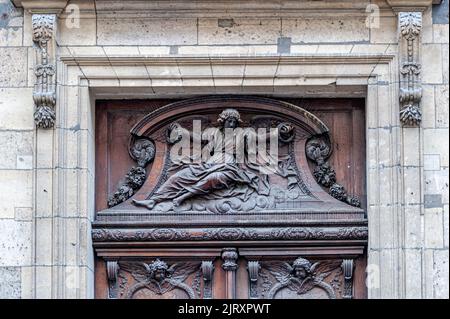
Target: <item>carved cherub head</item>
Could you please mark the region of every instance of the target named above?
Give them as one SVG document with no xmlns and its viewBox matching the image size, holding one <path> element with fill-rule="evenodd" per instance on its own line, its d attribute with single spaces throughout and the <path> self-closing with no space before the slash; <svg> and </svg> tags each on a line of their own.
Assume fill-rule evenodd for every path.
<svg viewBox="0 0 450 319">
<path fill-rule="evenodd" d="M 293 275 L 298 278 L 300 279 L 304 279 L 310 276 L 311 274 L 311 263 L 307 260 L 303 258 L 299 257 L 293 263 Z"/>
<path fill-rule="evenodd" d="M 241 121 L 239 112 L 237 110 L 230 108 L 223 110 L 220 114 L 218 119 L 218 123 L 222 124 L 224 128 L 233 128 L 231 129 L 237 128 L 239 124 Z"/>
<path fill-rule="evenodd" d="M 156 280 L 160 282 L 164 280 L 169 274 L 168 270 L 169 268 L 167 264 L 163 261 L 156 259 L 155 261 L 147 265 L 147 269 L 151 278 Z"/>
</svg>

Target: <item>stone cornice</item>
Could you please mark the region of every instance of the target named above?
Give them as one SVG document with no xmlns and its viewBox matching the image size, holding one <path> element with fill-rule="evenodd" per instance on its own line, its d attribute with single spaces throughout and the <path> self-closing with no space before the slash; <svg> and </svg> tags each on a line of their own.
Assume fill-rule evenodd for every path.
<svg viewBox="0 0 450 319">
<path fill-rule="evenodd" d="M 365 15 L 367 8 L 367 1 L 350 1 L 346 0 L 332 1 L 309 1 L 287 0 L 282 1 L 254 0 L 245 1 L 237 0 L 220 1 L 208 0 L 202 0 L 193 2 L 182 0 L 145 1 L 129 0 L 125 1 L 109 0 L 96 0 L 95 10 L 89 3 L 80 3 L 84 10 L 88 9 L 95 12 L 100 16 L 106 16 L 113 15 L 123 17 L 144 16 L 159 17 L 176 16 L 185 17 L 224 17 L 231 16 L 235 17 L 242 16 L 269 17 L 307 15 L 323 14 L 328 13 L 343 15 Z M 17 7 L 22 7 L 32 12 L 60 13 L 68 5 L 68 0 L 12 0 Z M 386 10 L 391 12 L 408 11 L 423 11 L 433 4 L 438 4 L 442 0 L 388 0 L 385 5 L 378 4 L 381 10 Z"/>
<path fill-rule="evenodd" d="M 66 6 L 69 0 L 12 0 L 12 1 L 16 7 L 21 7 L 33 13 L 60 13 Z"/>
<path fill-rule="evenodd" d="M 405 12 L 418 11 L 422 12 L 426 10 L 427 8 L 433 4 L 438 4 L 442 1 L 440 0 L 386 0 L 387 2 L 391 7 L 394 12 Z"/>
</svg>

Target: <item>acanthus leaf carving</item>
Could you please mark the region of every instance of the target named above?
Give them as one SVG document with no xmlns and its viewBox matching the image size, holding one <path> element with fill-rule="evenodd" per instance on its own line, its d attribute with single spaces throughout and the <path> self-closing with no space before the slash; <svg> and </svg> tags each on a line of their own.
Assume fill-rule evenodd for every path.
<svg viewBox="0 0 450 319">
<path fill-rule="evenodd" d="M 399 96 L 400 106 L 400 120 L 403 125 L 410 126 L 416 126 L 420 125 L 422 118 L 422 114 L 420 106 L 422 95 L 421 81 L 420 76 L 421 72 L 420 55 L 422 20 L 422 12 L 399 12 L 398 17 L 399 22 L 400 38 L 399 42 L 400 46 L 400 66 L 399 70 L 400 74 L 400 92 Z"/>
<path fill-rule="evenodd" d="M 56 14 L 32 14 L 33 39 L 38 50 L 37 59 L 38 63 L 34 66 L 36 81 L 34 86 L 33 97 L 36 109 L 34 116 L 34 120 L 37 127 L 46 129 L 54 127 L 56 119 L 55 107 L 56 103 L 56 94 L 55 90 L 56 76 L 56 72 L 54 48 L 56 23 Z"/>
</svg>

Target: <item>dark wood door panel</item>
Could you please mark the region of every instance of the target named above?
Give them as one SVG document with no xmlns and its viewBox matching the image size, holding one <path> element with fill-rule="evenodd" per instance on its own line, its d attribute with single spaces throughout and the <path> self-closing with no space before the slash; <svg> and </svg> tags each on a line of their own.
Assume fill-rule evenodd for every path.
<svg viewBox="0 0 450 319">
<path fill-rule="evenodd" d="M 268 299 L 366 298 L 365 276 L 367 240 L 365 154 L 365 112 L 363 99 L 284 99 L 285 102 L 255 97 L 216 96 L 182 100 L 162 99 L 148 100 L 120 100 L 96 101 L 96 183 L 95 204 L 97 212 L 92 234 L 96 254 L 95 277 L 95 298 L 140 299 L 207 299 L 211 298 Z M 172 145 L 166 137 L 173 122 L 192 129 L 192 119 L 199 119 L 216 128 L 220 126 L 219 118 L 225 108 L 233 108 L 239 112 L 240 120 L 251 128 L 291 127 L 292 139 L 282 139 L 279 134 L 279 151 L 287 160 L 281 164 L 286 173 L 270 176 L 267 193 L 254 192 L 246 199 L 233 202 L 238 196 L 189 198 L 186 209 L 181 211 L 172 198 L 161 202 L 159 211 L 144 205 L 172 177 L 182 176 L 174 184 L 186 177 L 170 169 L 168 155 Z M 330 185 L 319 182 L 315 172 L 320 168 L 336 174 L 334 183 L 343 186 L 348 193 L 342 199 L 332 195 Z M 312 160 L 306 148 L 316 139 L 325 143 L 319 145 L 333 149 L 331 155 Z M 127 181 L 133 169 L 141 171 L 143 182 L 131 190 Z M 133 153 L 137 143 L 140 154 L 152 154 L 151 159 L 141 165 Z M 122 191 L 129 194 L 113 205 L 107 201 Z M 348 200 L 351 194 L 360 198 L 361 206 Z M 242 206 L 235 210 L 223 210 L 222 206 L 232 207 L 237 203 Z M 220 203 L 220 209 L 210 210 L 209 203 Z M 248 174 L 261 180 L 261 174 Z M 194 178 L 188 174 L 188 183 Z"/>
</svg>

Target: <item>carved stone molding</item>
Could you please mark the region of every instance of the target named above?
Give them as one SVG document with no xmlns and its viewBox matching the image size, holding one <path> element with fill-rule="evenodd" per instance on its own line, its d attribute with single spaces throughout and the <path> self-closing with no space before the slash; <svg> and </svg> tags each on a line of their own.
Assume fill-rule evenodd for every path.
<svg viewBox="0 0 450 319">
<path fill-rule="evenodd" d="M 205 228 L 157 228 L 135 229 L 115 229 L 95 228 L 92 232 L 93 242 L 124 241 L 183 241 L 187 240 L 196 241 L 224 241 L 247 240 L 366 240 L 368 236 L 368 227 L 294 227 L 285 228 L 282 227 L 278 228 L 213 228 L 209 229 Z"/>
<path fill-rule="evenodd" d="M 33 97 L 36 109 L 34 114 L 34 118 L 36 126 L 42 128 L 53 128 L 56 118 L 55 108 L 56 100 L 56 85 L 55 44 L 56 22 L 56 14 L 33 14 L 32 18 L 33 40 L 37 48 L 37 52 L 35 69 L 36 81 L 34 86 Z"/>
<path fill-rule="evenodd" d="M 308 140 L 305 149 L 307 157 L 316 164 L 313 174 L 318 183 L 324 187 L 329 188 L 329 194 L 335 198 L 350 205 L 357 207 L 361 206 L 359 198 L 348 194 L 344 186 L 336 182 L 336 172 L 326 160 L 331 155 L 332 151 L 329 138 L 328 136 L 317 136 Z"/>
<path fill-rule="evenodd" d="M 421 78 L 420 50 L 421 42 L 422 16 L 422 12 L 398 12 L 399 34 L 399 50 L 400 54 L 399 58 L 400 68 L 400 92 L 399 96 L 400 102 L 400 120 L 403 125 L 412 126 L 419 126 L 422 119 L 422 114 L 420 104 L 422 95 Z"/>
<path fill-rule="evenodd" d="M 123 183 L 119 186 L 117 191 L 108 199 L 108 207 L 113 207 L 125 201 L 129 198 L 134 195 L 137 190 L 144 184 L 147 175 L 146 166 L 154 159 L 155 153 L 155 146 L 153 142 L 147 139 L 137 139 L 130 148 L 129 152 L 131 157 L 137 162 L 137 166 L 132 167 L 126 175 Z"/>
</svg>

